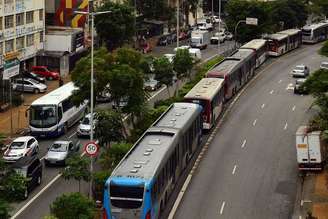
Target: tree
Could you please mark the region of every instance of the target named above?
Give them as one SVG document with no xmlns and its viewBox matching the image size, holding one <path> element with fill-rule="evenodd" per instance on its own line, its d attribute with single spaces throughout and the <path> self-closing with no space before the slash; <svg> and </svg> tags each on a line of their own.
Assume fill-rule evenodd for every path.
<svg viewBox="0 0 328 219">
<path fill-rule="evenodd" d="M 47 215 L 42 218 L 44 219 L 58 219 L 56 216 L 52 215 Z"/>
<path fill-rule="evenodd" d="M 88 158 L 82 157 L 79 155 L 73 155 L 73 156 L 67 159 L 67 166 L 62 172 L 62 177 L 63 175 L 64 179 L 69 180 L 72 178 L 78 181 L 79 185 L 78 190 L 80 193 L 80 184 L 81 180 L 88 181 L 90 180 L 91 176 L 90 170 L 89 167 L 90 161 Z"/>
<path fill-rule="evenodd" d="M 155 59 L 153 63 L 154 69 L 155 79 L 159 81 L 161 83 L 166 85 L 169 97 L 171 96 L 169 92 L 169 86 L 173 85 L 172 84 L 174 74 L 173 67 L 168 58 L 164 57 L 160 57 L 160 58 Z"/>
<path fill-rule="evenodd" d="M 95 136 L 99 141 L 100 145 L 110 145 L 111 142 L 119 141 L 123 139 L 122 131 L 123 131 L 122 117 L 120 113 L 116 111 L 110 110 L 98 110 L 97 113 L 97 119 L 98 121 L 95 128 Z"/>
<path fill-rule="evenodd" d="M 95 200 L 102 200 L 103 198 L 103 194 L 105 183 L 108 178 L 111 174 L 112 170 L 110 169 L 105 169 L 107 170 L 98 171 L 94 173 L 93 174 L 93 196 Z"/>
<path fill-rule="evenodd" d="M 84 219 L 93 219 L 95 215 L 95 203 L 91 200 L 85 196 L 79 193 L 71 193 L 67 194 L 63 194 L 62 196 L 56 198 L 56 200 L 51 204 L 50 209 L 51 214 L 58 218 L 73 219 L 79 218 Z"/>
<path fill-rule="evenodd" d="M 323 46 L 320 50 L 320 54 L 324 56 L 328 57 L 328 41 L 326 41 Z"/>
<path fill-rule="evenodd" d="M 111 13 L 96 16 L 95 20 L 95 24 L 97 32 L 102 42 L 104 42 L 109 50 L 112 50 L 122 45 L 132 39 L 135 32 L 134 19 L 134 12 L 132 7 L 127 4 L 123 4 L 117 3 L 110 1 L 105 1 L 103 5 L 98 8 L 99 11 L 111 11 Z"/>
<path fill-rule="evenodd" d="M 12 170 L 8 169 L 7 169 L 3 172 L 5 172 L 4 176 L 0 179 L 0 184 L 1 188 L 0 193 L 0 197 L 2 197 L 6 199 L 4 200 L 13 201 L 20 200 L 26 198 L 27 194 L 27 178 L 16 172 Z"/>
<path fill-rule="evenodd" d="M 180 79 L 185 76 L 190 76 L 190 72 L 193 66 L 193 60 L 189 53 L 188 49 L 178 49 L 175 56 L 173 60 L 173 67 L 177 74 L 178 79 Z"/>
<path fill-rule="evenodd" d="M 310 76 L 304 83 L 302 86 L 311 94 L 315 97 L 321 96 L 322 95 L 326 92 L 328 91 L 328 70 L 321 69 L 316 71 L 312 74 Z"/>
<path fill-rule="evenodd" d="M 311 5 L 310 3 L 311 11 L 311 12 L 317 15 L 322 16 L 328 16 L 328 1 L 324 0 L 311 0 Z"/>
<path fill-rule="evenodd" d="M 9 203 L 1 198 L 0 199 L 0 219 L 8 219 L 10 218 L 10 214 L 11 208 L 9 205 Z"/>
<path fill-rule="evenodd" d="M 100 159 L 99 161 L 104 169 L 108 169 L 110 170 L 115 168 L 116 166 L 124 156 L 130 149 L 132 145 L 128 143 L 122 142 L 114 144 L 109 148 L 108 148 L 100 155 Z"/>
</svg>

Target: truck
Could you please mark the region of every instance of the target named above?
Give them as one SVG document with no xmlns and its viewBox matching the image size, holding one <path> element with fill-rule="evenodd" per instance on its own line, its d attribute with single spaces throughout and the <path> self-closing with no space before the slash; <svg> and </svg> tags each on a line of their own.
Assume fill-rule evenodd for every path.
<svg viewBox="0 0 328 219">
<path fill-rule="evenodd" d="M 193 48 L 206 49 L 208 44 L 209 44 L 210 40 L 210 33 L 208 31 L 202 30 L 193 30 L 191 34 L 191 41 L 190 46 Z"/>
<path fill-rule="evenodd" d="M 327 142 L 323 140 L 322 135 L 322 131 L 310 131 L 309 126 L 301 126 L 297 129 L 296 136 L 296 142 L 297 158 L 298 166 L 299 170 L 303 171 L 310 170 L 317 170 L 319 171 L 323 169 L 327 158 Z"/>
</svg>

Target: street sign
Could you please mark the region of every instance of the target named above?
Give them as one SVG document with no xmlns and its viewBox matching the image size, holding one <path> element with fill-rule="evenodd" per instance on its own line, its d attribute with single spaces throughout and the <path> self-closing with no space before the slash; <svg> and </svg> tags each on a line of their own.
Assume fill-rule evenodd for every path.
<svg viewBox="0 0 328 219">
<path fill-rule="evenodd" d="M 99 150 L 99 145 L 95 142 L 89 142 L 85 144 L 84 149 L 85 153 L 89 156 L 96 156 Z"/>
<path fill-rule="evenodd" d="M 3 80 L 8 80 L 12 77 L 19 74 L 20 65 L 20 61 L 16 58 L 15 58 L 11 60 L 6 60 L 3 66 L 4 66 L 3 76 Z"/>
<path fill-rule="evenodd" d="M 257 26 L 258 24 L 258 19 L 256 18 L 248 18 L 247 16 L 246 20 L 246 24 L 249 25 L 253 25 Z"/>
</svg>

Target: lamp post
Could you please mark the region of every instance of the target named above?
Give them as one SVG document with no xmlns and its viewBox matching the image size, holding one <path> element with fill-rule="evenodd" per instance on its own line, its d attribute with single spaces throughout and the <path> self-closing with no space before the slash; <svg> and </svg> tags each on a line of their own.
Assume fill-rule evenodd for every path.
<svg viewBox="0 0 328 219">
<path fill-rule="evenodd" d="M 88 12 L 82 11 L 75 11 L 76 14 L 88 15 L 91 20 L 91 81 L 90 79 L 91 87 L 90 106 L 90 114 L 91 112 L 90 121 L 90 141 L 94 140 L 93 134 L 94 130 L 93 131 L 94 111 L 94 17 L 97 15 L 111 13 L 111 11 L 106 11 L 94 12 L 92 4 L 91 7 L 89 6 L 89 10 Z M 92 194 L 92 179 L 91 177 L 89 188 L 89 195 L 91 198 Z M 93 170 L 93 158 L 91 158 L 90 167 L 90 171 L 92 174 Z M 90 1 L 93 5 L 93 0 L 89 0 L 90 5 Z"/>
<path fill-rule="evenodd" d="M 221 0 L 219 0 L 219 25 L 218 26 L 219 32 L 220 34 L 221 24 Z M 218 40 L 218 55 L 220 55 L 220 40 Z M 212 1 L 213 3 L 213 0 Z M 213 17 L 213 14 L 212 15 Z"/>
<path fill-rule="evenodd" d="M 179 46 L 179 3 L 180 5 L 179 0 L 177 0 L 177 22 L 176 29 L 177 35 L 176 44 L 178 48 Z"/>
<path fill-rule="evenodd" d="M 235 50 L 237 46 L 237 29 L 240 23 L 246 23 L 246 20 L 239 20 L 236 25 L 234 30 L 235 44 Z"/>
</svg>

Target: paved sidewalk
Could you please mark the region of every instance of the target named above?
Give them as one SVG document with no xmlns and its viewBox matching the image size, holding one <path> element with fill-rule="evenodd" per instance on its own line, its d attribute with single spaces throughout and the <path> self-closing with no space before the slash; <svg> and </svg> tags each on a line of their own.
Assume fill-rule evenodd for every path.
<svg viewBox="0 0 328 219">
<path fill-rule="evenodd" d="M 29 107 L 32 102 L 38 98 L 44 95 L 44 93 L 40 94 L 38 94 L 24 93 L 24 100 L 23 104 L 17 107 L 12 106 L 14 107 L 11 109 L 6 110 L 8 111 L 2 112 L 0 114 L 0 133 L 4 134 L 9 137 L 14 137 L 20 135 L 26 131 L 28 127 L 28 117 L 24 116 L 26 115 L 26 111 Z M 59 87 L 59 83 L 57 79 L 56 81 L 47 81 L 46 83 L 48 87 L 46 94 L 47 93 L 48 93 L 55 89 Z M 63 79 L 65 83 L 66 83 L 71 80 L 69 76 L 68 76 L 64 78 Z"/>
</svg>

